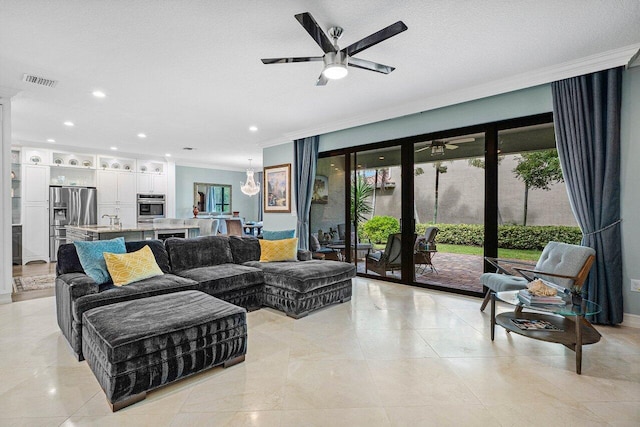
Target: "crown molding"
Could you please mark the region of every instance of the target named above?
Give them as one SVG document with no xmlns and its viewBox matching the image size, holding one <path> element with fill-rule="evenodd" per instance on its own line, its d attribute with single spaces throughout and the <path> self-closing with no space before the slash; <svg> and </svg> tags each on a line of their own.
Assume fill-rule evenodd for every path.
<svg viewBox="0 0 640 427">
<path fill-rule="evenodd" d="M 228 171 L 237 172 L 242 172 L 242 173 L 246 172 L 246 169 L 241 169 L 220 165 L 208 163 L 203 163 L 186 160 L 174 159 L 174 162 L 176 166 L 190 167 L 206 169 L 212 170 L 211 169 Z"/>
<path fill-rule="evenodd" d="M 0 86 L 0 100 L 9 99 L 16 95 L 21 91 L 18 89 L 13 88 L 4 86 Z"/>
<path fill-rule="evenodd" d="M 636 53 L 636 54 L 631 57 L 627 64 L 627 68 L 631 68 L 633 67 L 640 66 L 640 48 Z"/>
<path fill-rule="evenodd" d="M 427 97 L 423 100 L 360 115 L 343 120 L 326 123 L 321 126 L 303 129 L 285 134 L 280 138 L 258 144 L 263 148 L 279 145 L 293 140 L 315 135 L 319 135 L 400 117 L 484 98 L 549 83 L 560 80 L 620 66 L 631 66 L 632 61 L 636 66 L 640 62 L 638 55 L 640 48 L 640 44 L 634 44 L 559 64 L 530 71 L 488 83 L 469 87 L 454 91 Z"/>
</svg>

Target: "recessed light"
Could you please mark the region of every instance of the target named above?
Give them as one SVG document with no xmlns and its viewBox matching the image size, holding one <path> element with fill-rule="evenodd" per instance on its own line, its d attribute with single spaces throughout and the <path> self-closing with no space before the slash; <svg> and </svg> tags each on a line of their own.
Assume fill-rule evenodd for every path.
<svg viewBox="0 0 640 427">
<path fill-rule="evenodd" d="M 379 156 L 379 160 L 384 160 L 385 157 L 383 156 Z"/>
<path fill-rule="evenodd" d="M 71 127 L 75 126 L 73 122 L 69 121 L 65 121 L 63 124 L 66 126 Z"/>
<path fill-rule="evenodd" d="M 56 142 L 55 139 L 50 139 L 52 138 L 45 140 L 50 143 L 54 143 Z"/>
<path fill-rule="evenodd" d="M 171 157 L 171 154 L 170 153 L 166 153 L 165 156 L 167 157 Z"/>
<path fill-rule="evenodd" d="M 147 136 L 147 135 L 143 133 L 139 133 L 136 135 L 140 138 L 146 138 Z"/>
<path fill-rule="evenodd" d="M 103 92 L 98 90 L 96 90 L 92 92 L 92 95 L 97 98 L 105 98 L 106 96 L 107 95 Z"/>
<path fill-rule="evenodd" d="M 258 129 L 257 126 L 250 126 L 249 129 L 251 132 L 255 132 L 259 130 Z"/>
<path fill-rule="evenodd" d="M 331 163 L 330 166 L 333 167 L 336 165 L 333 163 Z"/>
<path fill-rule="evenodd" d="M 115 151 L 115 150 L 119 149 L 117 147 L 113 146 L 111 147 L 110 148 L 110 149 Z"/>
</svg>

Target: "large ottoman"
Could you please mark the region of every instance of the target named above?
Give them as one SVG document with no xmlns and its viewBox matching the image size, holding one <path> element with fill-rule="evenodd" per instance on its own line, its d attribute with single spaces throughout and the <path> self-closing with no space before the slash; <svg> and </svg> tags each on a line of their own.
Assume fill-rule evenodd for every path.
<svg viewBox="0 0 640 427">
<path fill-rule="evenodd" d="M 84 313 L 82 331 L 82 349 L 86 360 L 104 391 L 114 412 L 145 398 L 148 391 L 206 369 L 219 365 L 230 366 L 243 361 L 246 353 L 247 341 L 246 310 L 198 291 L 185 291 L 113 304 L 95 308 Z"/>
<path fill-rule="evenodd" d="M 299 262 L 277 262 L 273 263 L 263 262 L 248 262 L 244 264 L 257 267 L 263 270 L 265 283 L 263 305 L 282 311 L 287 315 L 294 318 L 301 318 L 313 311 L 328 305 L 347 301 L 351 299 L 352 293 L 352 279 L 356 274 L 356 269 L 353 264 L 336 261 L 314 260 Z"/>
</svg>

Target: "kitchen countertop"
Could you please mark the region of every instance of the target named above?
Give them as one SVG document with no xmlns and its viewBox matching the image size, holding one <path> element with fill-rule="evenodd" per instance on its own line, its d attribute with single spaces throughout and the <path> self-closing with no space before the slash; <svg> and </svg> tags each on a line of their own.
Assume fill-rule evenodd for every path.
<svg viewBox="0 0 640 427">
<path fill-rule="evenodd" d="M 144 231 L 169 230 L 199 229 L 199 225 L 173 225 L 165 224 L 161 225 L 145 224 L 138 224 L 134 226 L 115 226 L 89 225 L 79 226 L 67 225 L 66 228 L 73 229 L 85 232 L 100 233 L 127 232 Z"/>
</svg>

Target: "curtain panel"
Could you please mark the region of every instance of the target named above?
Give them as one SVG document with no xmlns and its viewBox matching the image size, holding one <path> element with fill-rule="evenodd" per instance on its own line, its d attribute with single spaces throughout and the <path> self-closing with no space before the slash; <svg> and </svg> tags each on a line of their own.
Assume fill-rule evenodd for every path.
<svg viewBox="0 0 640 427">
<path fill-rule="evenodd" d="M 294 159 L 297 220 L 297 233 L 300 249 L 309 250 L 309 220 L 312 195 L 317 163 L 319 146 L 319 136 L 313 136 L 294 141 Z"/>
<path fill-rule="evenodd" d="M 617 324 L 623 322 L 622 265 L 620 215 L 620 130 L 622 79 L 622 67 L 552 82 L 553 108 L 557 147 L 573 212 L 583 232 L 582 245 L 595 248 L 596 258 L 585 287 L 586 297 L 601 306 L 601 312 L 592 317 L 597 324 Z"/>
<path fill-rule="evenodd" d="M 260 191 L 257 195 L 258 201 L 258 215 L 257 219 L 259 222 L 263 221 L 264 206 L 263 205 L 263 195 L 264 187 L 263 176 L 263 172 L 256 172 L 255 174 L 255 178 L 256 182 L 260 184 Z"/>
</svg>

